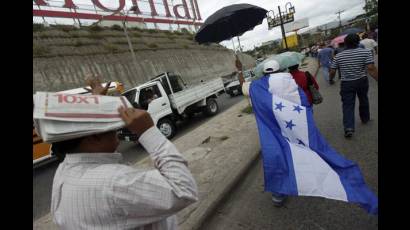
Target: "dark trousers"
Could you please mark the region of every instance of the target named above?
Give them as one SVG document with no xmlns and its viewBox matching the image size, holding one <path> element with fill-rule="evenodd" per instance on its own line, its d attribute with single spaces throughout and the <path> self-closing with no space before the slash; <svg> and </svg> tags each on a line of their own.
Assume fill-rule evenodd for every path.
<svg viewBox="0 0 410 230">
<path fill-rule="evenodd" d="M 341 89 L 340 94 L 342 99 L 343 109 L 343 119 L 344 129 L 350 129 L 355 130 L 355 125 L 354 123 L 355 119 L 355 105 L 356 95 L 358 96 L 359 102 L 359 113 L 361 121 L 367 122 L 370 119 L 369 102 L 367 94 L 368 94 L 369 85 L 368 76 L 360 79 L 351 81 L 341 81 Z"/>
</svg>

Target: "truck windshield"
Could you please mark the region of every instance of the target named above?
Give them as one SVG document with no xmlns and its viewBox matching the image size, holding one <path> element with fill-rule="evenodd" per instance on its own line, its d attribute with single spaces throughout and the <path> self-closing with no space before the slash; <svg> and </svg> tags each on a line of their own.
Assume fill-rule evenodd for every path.
<svg viewBox="0 0 410 230">
<path fill-rule="evenodd" d="M 169 73 L 168 76 L 173 92 L 175 93 L 183 90 L 184 86 L 184 84 L 180 76 L 173 73 Z"/>
<path fill-rule="evenodd" d="M 135 89 L 124 93 L 123 96 L 125 96 L 131 104 L 134 104 L 136 95 L 136 89 Z"/>
</svg>

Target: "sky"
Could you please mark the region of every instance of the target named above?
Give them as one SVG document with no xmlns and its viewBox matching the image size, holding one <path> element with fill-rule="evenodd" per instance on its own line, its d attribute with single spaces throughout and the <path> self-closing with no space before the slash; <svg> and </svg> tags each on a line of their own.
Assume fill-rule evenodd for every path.
<svg viewBox="0 0 410 230">
<path fill-rule="evenodd" d="M 201 10 L 201 14 L 204 20 L 218 10 L 231 4 L 247 3 L 261 7 L 267 10 L 273 10 L 277 14 L 277 6 L 281 6 L 281 10 L 285 8 L 286 3 L 289 2 L 295 7 L 295 21 L 304 18 L 308 18 L 309 22 L 309 27 L 301 30 L 298 32 L 300 33 L 319 25 L 334 21 L 338 21 L 338 15 L 335 13 L 341 10 L 345 10 L 340 16 L 342 20 L 353 18 L 357 15 L 364 13 L 363 7 L 366 1 L 362 0 L 291 0 L 293 1 L 285 0 L 213 0 L 198 0 L 198 5 Z M 268 26 L 265 18 L 262 24 L 257 26 L 251 31 L 245 33 L 239 38 L 244 51 L 255 48 L 253 46 L 260 46 L 264 42 L 274 40 L 282 37 L 280 27 L 273 28 L 272 30 L 268 30 Z M 233 45 L 231 40 L 220 43 L 223 45 L 232 49 Z M 236 48 L 239 45 L 236 38 L 233 40 Z M 219 6 L 215 9 L 215 5 Z"/>
<path fill-rule="evenodd" d="M 295 8 L 295 21 L 304 18 L 308 18 L 309 24 L 308 28 L 301 29 L 298 34 L 319 25 L 334 21 L 338 21 L 338 16 L 336 12 L 344 10 L 341 14 L 341 20 L 351 19 L 360 14 L 364 13 L 363 7 L 366 0 L 272 0 L 197 0 L 203 21 L 219 9 L 232 4 L 246 3 L 258 6 L 268 10 L 272 10 L 277 14 L 277 7 L 280 6 L 283 11 L 287 2 L 290 2 Z M 264 42 L 278 39 L 282 37 L 280 27 L 273 28 L 272 30 L 268 30 L 267 21 L 265 18 L 262 24 L 257 26 L 252 30 L 245 33 L 239 38 L 244 51 L 252 49 L 256 46 L 260 46 Z M 118 5 L 119 0 L 99 0 L 104 5 L 115 9 Z M 219 43 L 231 49 L 233 48 L 232 40 L 236 48 L 238 47 L 237 38 Z M 144 13 L 144 8 L 148 8 L 147 0 L 137 0 L 140 8 Z M 77 5 L 85 4 L 91 6 L 91 0 L 72 0 Z M 67 22 L 71 23 L 70 19 L 49 19 L 52 21 Z M 182 0 L 167 0 L 168 3 L 180 4 Z M 157 4 L 156 6 L 158 13 L 161 13 L 163 6 Z M 59 4 L 65 0 L 54 0 L 55 4 Z M 127 7 L 131 4 L 131 0 L 126 0 Z M 162 0 L 153 0 L 156 2 L 162 3 Z M 46 0 L 46 2 L 53 2 Z"/>
</svg>

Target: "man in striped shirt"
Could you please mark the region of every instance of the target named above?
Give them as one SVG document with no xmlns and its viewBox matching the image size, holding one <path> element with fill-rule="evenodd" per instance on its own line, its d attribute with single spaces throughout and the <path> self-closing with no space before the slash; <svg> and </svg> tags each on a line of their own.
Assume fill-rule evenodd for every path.
<svg viewBox="0 0 410 230">
<path fill-rule="evenodd" d="M 367 93 L 368 95 L 369 84 L 366 71 L 377 81 L 378 79 L 378 71 L 374 64 L 373 56 L 370 50 L 359 48 L 360 38 L 357 34 L 349 34 L 344 41 L 346 49 L 342 52 L 337 54 L 334 59 L 331 66 L 330 75 L 331 80 L 335 77 L 336 69 L 340 69 L 341 81 L 341 89 L 340 94 L 342 98 L 343 110 L 343 121 L 345 133 L 345 138 L 351 138 L 355 130 L 354 118 L 354 114 L 356 95 L 357 94 L 359 101 L 359 112 L 361 121 L 365 124 L 370 120 L 369 103 Z"/>
</svg>

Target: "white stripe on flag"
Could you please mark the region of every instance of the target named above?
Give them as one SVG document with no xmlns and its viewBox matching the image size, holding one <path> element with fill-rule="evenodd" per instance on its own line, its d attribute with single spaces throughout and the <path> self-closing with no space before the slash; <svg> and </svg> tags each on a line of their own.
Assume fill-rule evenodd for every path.
<svg viewBox="0 0 410 230">
<path fill-rule="evenodd" d="M 291 76 L 287 75 L 289 73 L 284 73 L 283 76 L 274 76 L 269 78 L 269 89 L 272 94 L 272 110 L 281 129 L 283 136 L 288 138 L 288 141 L 291 151 L 296 182 L 299 195 L 312 196 L 317 196 L 329 198 L 337 200 L 347 201 L 347 197 L 346 192 L 342 184 L 339 176 L 318 154 L 309 148 L 309 141 L 308 126 L 306 112 L 306 107 L 302 106 L 299 93 L 298 86 Z"/>
<path fill-rule="evenodd" d="M 308 148 L 301 147 L 293 143 L 289 143 L 291 151 L 297 186 L 299 195 L 312 196 L 317 196 L 329 198 L 337 200 L 347 201 L 347 196 L 343 186 L 338 175 L 333 169 L 314 152 Z"/>
</svg>

